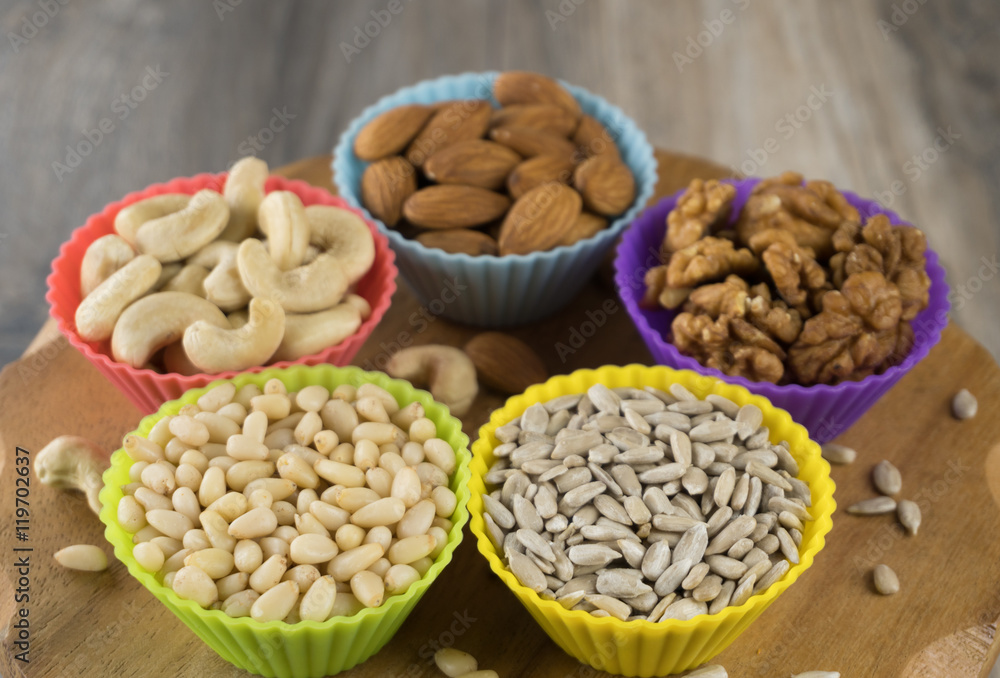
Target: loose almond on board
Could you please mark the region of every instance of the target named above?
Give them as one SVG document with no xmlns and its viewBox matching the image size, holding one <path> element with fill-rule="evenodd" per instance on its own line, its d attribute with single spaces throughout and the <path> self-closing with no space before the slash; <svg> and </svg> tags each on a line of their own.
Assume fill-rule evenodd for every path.
<svg viewBox="0 0 1000 678">
<path fill-rule="evenodd" d="M 571 159 L 576 151 L 574 144 L 563 137 L 534 129 L 511 127 L 501 127 L 490 130 L 490 138 L 497 142 L 509 147 L 526 158 L 542 155 L 553 155 Z"/>
<path fill-rule="evenodd" d="M 548 377 L 548 373 L 542 361 L 529 345 L 513 336 L 499 332 L 484 332 L 474 337 L 466 345 L 464 350 L 475 365 L 480 382 L 505 394 L 521 393 L 533 384 L 544 382 Z"/>
<path fill-rule="evenodd" d="M 415 225 L 433 229 L 466 228 L 484 224 L 500 217 L 508 210 L 511 201 L 504 195 L 476 187 L 453 185 L 437 185 L 418 190 L 405 201 L 403 208 L 405 218 Z"/>
<path fill-rule="evenodd" d="M 362 201 L 371 213 L 390 227 L 395 226 L 401 217 L 403 205 L 407 198 L 415 192 L 417 188 L 415 168 L 402 156 L 392 156 L 375 162 L 368 166 L 362 175 L 361 184 Z"/>
<path fill-rule="evenodd" d="M 563 108 L 552 104 L 519 104 L 505 107 L 494 111 L 491 118 L 491 127 L 515 127 L 536 129 L 540 131 L 564 137 L 570 137 L 577 128 L 577 120 Z"/>
<path fill-rule="evenodd" d="M 503 106 L 518 104 L 538 104 L 545 103 L 557 105 L 569 112 L 575 119 L 580 117 L 581 113 L 579 104 L 565 88 L 552 78 L 535 73 L 519 71 L 509 71 L 500 74 L 496 79 L 494 85 L 494 95 L 499 103 Z"/>
<path fill-rule="evenodd" d="M 561 242 L 581 212 L 582 202 L 579 193 L 565 185 L 553 182 L 536 187 L 517 200 L 507 214 L 501 227 L 498 242 L 501 254 L 522 254 L 550 249 Z"/>
<path fill-rule="evenodd" d="M 471 256 L 492 255 L 498 255 L 497 242 L 490 236 L 480 231 L 462 228 L 455 229 L 433 230 L 419 234 L 415 239 L 426 247 L 435 248 L 451 253 L 465 253 Z"/>
<path fill-rule="evenodd" d="M 437 152 L 426 161 L 423 169 L 427 178 L 439 184 L 460 184 L 495 190 L 502 189 L 508 176 L 521 160 L 521 156 L 510 148 L 498 143 L 482 139 L 474 139 L 454 143 Z"/>
<path fill-rule="evenodd" d="M 516 200 L 533 188 L 548 182 L 557 181 L 568 185 L 572 181 L 574 165 L 571 159 L 563 155 L 539 155 L 522 162 L 513 169 L 507 178 L 506 185 L 511 197 Z"/>
<path fill-rule="evenodd" d="M 600 155 L 589 159 L 580 164 L 575 171 L 573 181 L 574 185 L 581 194 L 584 204 L 588 210 L 607 216 L 613 216 L 624 212 L 635 199 L 635 180 L 629 168 L 623 163 L 607 155 Z"/>
<path fill-rule="evenodd" d="M 492 109 L 488 101 L 471 99 L 442 103 L 420 132 L 410 144 L 404 155 L 414 166 L 421 166 L 433 155 L 450 145 L 461 141 L 482 138 L 488 130 Z"/>
<path fill-rule="evenodd" d="M 354 148 L 355 153 L 361 160 L 372 161 L 399 153 L 414 139 L 431 116 L 434 111 L 432 107 L 416 104 L 396 107 L 379 115 L 362 128 L 355 139 Z"/>
</svg>

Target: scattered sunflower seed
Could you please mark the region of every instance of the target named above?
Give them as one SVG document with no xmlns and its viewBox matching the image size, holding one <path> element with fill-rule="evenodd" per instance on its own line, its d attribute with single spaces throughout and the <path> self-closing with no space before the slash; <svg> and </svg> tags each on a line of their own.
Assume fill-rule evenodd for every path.
<svg viewBox="0 0 1000 678">
<path fill-rule="evenodd" d="M 922 518 L 921 511 L 918 504 L 910 500 L 901 500 L 897 506 L 897 512 L 900 523 L 904 526 L 911 535 L 916 535 L 920 526 Z"/>
<path fill-rule="evenodd" d="M 855 461 L 857 454 L 854 449 L 843 445 L 832 443 L 827 443 L 822 446 L 822 455 L 829 463 L 844 465 L 852 463 Z"/>
<path fill-rule="evenodd" d="M 884 564 L 879 564 L 874 568 L 873 575 L 875 588 L 881 595 L 892 595 L 898 592 L 900 587 L 898 578 L 895 572 L 888 566 Z"/>
<path fill-rule="evenodd" d="M 883 460 L 876 465 L 873 469 L 872 474 L 873 483 L 878 491 L 885 495 L 890 496 L 897 494 L 901 491 L 902 485 L 902 481 L 901 474 L 897 467 L 887 460 Z"/>
<path fill-rule="evenodd" d="M 890 497 L 885 496 L 881 496 L 860 501 L 852 505 L 847 508 L 847 513 L 855 515 L 861 515 L 866 516 L 887 514 L 895 511 L 897 506 L 895 500 Z"/>
</svg>

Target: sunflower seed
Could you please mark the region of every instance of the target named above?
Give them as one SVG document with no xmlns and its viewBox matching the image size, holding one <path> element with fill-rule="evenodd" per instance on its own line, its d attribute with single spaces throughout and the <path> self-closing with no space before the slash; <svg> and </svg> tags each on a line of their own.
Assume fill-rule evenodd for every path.
<svg viewBox="0 0 1000 678">
<path fill-rule="evenodd" d="M 730 602 L 730 606 L 738 606 L 744 604 L 753 594 L 756 581 L 756 575 L 751 575 L 738 584 L 733 592 Z"/>
<path fill-rule="evenodd" d="M 514 466 L 519 467 L 528 461 L 540 459 L 549 459 L 554 446 L 543 442 L 536 441 L 521 445 L 510 454 L 510 461 Z"/>
<path fill-rule="evenodd" d="M 831 463 L 843 465 L 853 463 L 856 458 L 856 451 L 849 447 L 843 445 L 832 443 L 827 443 L 822 446 L 822 457 Z"/>
<path fill-rule="evenodd" d="M 605 491 L 607 487 L 603 482 L 597 481 L 593 481 L 574 488 L 565 494 L 562 501 L 568 506 L 574 508 L 583 506 Z"/>
<path fill-rule="evenodd" d="M 952 412 L 955 417 L 960 420 L 970 419 L 976 415 L 978 408 L 978 403 L 976 398 L 966 389 L 962 389 L 952 398 Z"/>
<path fill-rule="evenodd" d="M 772 561 L 768 558 L 766 558 L 749 567 L 748 571 L 737 582 L 741 584 L 751 577 L 758 581 L 773 568 Z M 784 563 L 788 561 L 780 561 Z"/>
<path fill-rule="evenodd" d="M 768 511 L 779 513 L 786 512 L 790 513 L 802 521 L 810 521 L 812 518 L 805 506 L 799 501 L 782 497 L 774 497 L 769 500 L 767 507 Z"/>
<path fill-rule="evenodd" d="M 649 423 L 645 420 L 643 416 L 630 407 L 623 407 L 622 411 L 625 419 L 632 428 L 642 434 L 647 436 L 652 433 L 652 429 Z"/>
<path fill-rule="evenodd" d="M 790 570 L 790 563 L 786 560 L 779 560 L 763 576 L 759 578 L 754 589 L 755 593 L 765 590 L 784 576 Z"/>
<path fill-rule="evenodd" d="M 621 539 L 617 541 L 618 547 L 625 559 L 632 568 L 641 569 L 648 550 L 641 542 L 637 542 L 627 539 Z M 652 581 L 656 579 L 653 577 L 648 577 Z"/>
<path fill-rule="evenodd" d="M 527 475 L 520 471 L 515 471 L 504 481 L 501 493 L 501 500 L 506 507 L 511 507 L 513 504 L 513 497 L 517 495 L 524 495 L 531 483 Z"/>
<path fill-rule="evenodd" d="M 703 614 L 707 614 L 708 609 L 706 603 L 696 601 L 689 598 L 682 598 L 672 603 L 666 607 L 660 618 L 660 622 L 670 619 L 677 619 L 683 621 L 689 620 L 696 616 Z"/>
<path fill-rule="evenodd" d="M 570 580 L 562 587 L 555 592 L 557 597 L 562 597 L 580 591 L 586 594 L 591 594 L 596 593 L 596 588 L 597 574 L 593 574 L 576 577 Z"/>
<path fill-rule="evenodd" d="M 511 571 L 520 582 L 524 586 L 536 592 L 541 592 L 547 587 L 547 583 L 544 574 L 532 560 L 528 557 L 515 551 L 507 553 L 508 563 Z"/>
<path fill-rule="evenodd" d="M 793 564 L 799 564 L 799 558 L 798 547 L 786 528 L 779 526 L 774 530 L 779 542 L 779 547 L 783 555 Z"/>
<path fill-rule="evenodd" d="M 612 521 L 608 523 L 602 523 L 580 527 L 580 532 L 584 538 L 595 542 L 614 541 L 621 539 L 630 539 L 635 541 L 639 541 L 638 536 L 626 527 L 618 523 Z"/>
<path fill-rule="evenodd" d="M 571 435 L 567 435 L 559 440 L 558 436 L 550 457 L 556 459 L 563 459 L 568 456 L 575 454 L 579 455 L 603 443 L 603 438 L 599 432 L 595 431 L 579 431 Z"/>
<path fill-rule="evenodd" d="M 744 441 L 745 447 L 750 450 L 752 450 L 768 446 L 770 433 L 768 427 L 762 426 Z"/>
<path fill-rule="evenodd" d="M 598 593 L 619 598 L 632 598 L 647 593 L 652 593 L 653 588 L 644 583 L 642 573 L 635 570 L 617 568 L 604 570 L 598 574 L 597 587 Z"/>
<path fill-rule="evenodd" d="M 701 495 L 708 489 L 709 483 L 708 477 L 703 470 L 695 466 L 689 466 L 685 472 L 681 479 L 682 487 L 691 495 Z"/>
<path fill-rule="evenodd" d="M 581 544 L 570 548 L 567 553 L 570 561 L 577 565 L 589 566 L 590 565 L 598 565 L 603 566 L 621 557 L 621 554 L 609 547 L 597 544 Z"/>
<path fill-rule="evenodd" d="M 763 421 L 763 414 L 758 406 L 751 404 L 747 404 L 740 408 L 735 418 L 735 422 L 737 426 L 737 434 L 740 440 L 745 440 L 755 433 L 761 425 Z"/>
<path fill-rule="evenodd" d="M 554 599 L 566 609 L 571 609 L 578 603 L 583 600 L 587 593 L 582 590 L 578 590 L 571 593 L 566 594 L 562 596 L 558 596 Z"/>
<path fill-rule="evenodd" d="M 866 516 L 890 513 L 896 510 L 896 502 L 891 497 L 881 496 L 860 501 L 852 505 L 847 508 L 847 513 L 855 515 L 861 515 Z"/>
<path fill-rule="evenodd" d="M 502 548 L 504 540 L 504 532 L 497 524 L 493 518 L 488 512 L 484 516 L 484 520 L 490 537 L 496 547 Z"/>
<path fill-rule="evenodd" d="M 515 533 L 519 542 L 528 550 L 550 562 L 554 562 L 556 558 L 552 548 L 546 540 L 538 534 L 530 530 L 524 529 L 519 529 Z"/>
<path fill-rule="evenodd" d="M 740 538 L 726 553 L 727 556 L 740 560 L 746 556 L 755 546 L 755 542 L 749 538 Z"/>
<path fill-rule="evenodd" d="M 623 621 L 627 620 L 631 613 L 631 608 L 625 603 L 610 596 L 597 594 L 586 595 L 585 600 L 601 610 L 605 611 L 610 615 Z"/>
<path fill-rule="evenodd" d="M 747 500 L 743 508 L 743 515 L 755 516 L 761 504 L 763 485 L 760 478 L 755 477 L 751 477 L 750 482 Z"/>
<path fill-rule="evenodd" d="M 718 597 L 722 590 L 722 585 L 723 579 L 717 575 L 708 575 L 699 585 L 692 590 L 691 598 L 696 601 L 708 603 Z"/>
<path fill-rule="evenodd" d="M 588 467 L 596 480 L 604 484 L 607 491 L 617 497 L 621 497 L 623 493 L 620 487 L 610 474 L 598 465 L 593 463 L 589 463 Z"/>
<path fill-rule="evenodd" d="M 581 400 L 582 396 L 577 394 L 567 395 L 557 397 L 548 401 L 544 404 L 545 408 L 551 413 L 555 413 L 561 410 L 567 410 L 575 408 Z"/>
<path fill-rule="evenodd" d="M 559 493 L 565 494 L 574 489 L 583 485 L 592 480 L 592 473 L 587 467 L 578 467 L 571 469 L 565 473 L 557 477 L 554 482 Z"/>
<path fill-rule="evenodd" d="M 791 454 L 789 450 L 782 445 L 771 446 L 771 450 L 777 457 L 777 464 L 778 468 L 786 471 L 793 476 L 797 476 L 799 472 L 799 467 L 797 462 Z"/>
<path fill-rule="evenodd" d="M 883 494 L 889 496 L 897 494 L 901 491 L 902 481 L 901 474 L 897 467 L 887 460 L 883 460 L 874 466 L 872 473 L 872 480 L 877 490 Z"/>
<path fill-rule="evenodd" d="M 582 507 L 572 515 L 571 521 L 573 526 L 578 529 L 586 525 L 594 524 L 598 519 L 600 515 L 596 508 L 591 505 L 587 505 Z"/>
<path fill-rule="evenodd" d="M 521 431 L 520 427 L 511 423 L 497 428 L 495 432 L 496 438 L 502 443 L 507 443 L 516 442 Z"/>
<path fill-rule="evenodd" d="M 590 401 L 599 411 L 614 414 L 618 414 L 620 410 L 621 398 L 606 386 L 602 384 L 595 384 L 587 390 L 587 395 Z"/>
<path fill-rule="evenodd" d="M 626 399 L 622 401 L 622 411 L 630 410 L 643 417 L 645 417 L 651 414 L 664 411 L 666 407 L 665 403 L 654 397 L 640 398 Z"/>
<path fill-rule="evenodd" d="M 709 607 L 709 614 L 714 614 L 719 612 L 730 604 L 731 599 L 736 587 L 736 581 L 728 580 L 722 582 L 719 593 L 712 601 Z"/>
<path fill-rule="evenodd" d="M 657 595 L 664 596 L 676 590 L 690 573 L 693 565 L 692 561 L 688 559 L 681 559 L 679 560 L 675 557 L 674 561 L 657 579 L 654 585 L 654 590 Z"/>
<path fill-rule="evenodd" d="M 681 586 L 685 591 L 690 591 L 697 587 L 708 575 L 710 571 L 710 567 L 706 562 L 701 562 L 695 564 L 691 569 L 688 574 L 682 582 Z"/>
<path fill-rule="evenodd" d="M 712 411 L 712 405 L 702 401 L 693 400 L 689 401 L 680 401 L 668 406 L 668 410 L 688 415 L 693 415 L 704 414 Z"/>
<path fill-rule="evenodd" d="M 898 577 L 894 571 L 888 566 L 884 564 L 879 564 L 874 569 L 873 573 L 874 585 L 877 591 L 883 595 L 892 595 L 899 592 L 900 587 Z"/>
<path fill-rule="evenodd" d="M 751 568 L 761 561 L 769 561 L 768 554 L 759 548 L 759 546 L 755 546 L 742 558 L 742 562 L 746 565 Z M 774 549 L 777 550 L 777 544 Z"/>
<path fill-rule="evenodd" d="M 625 525 L 631 525 L 632 521 L 624 507 L 617 501 L 613 498 L 604 494 L 594 497 L 593 504 L 601 514 L 612 520 Z"/>
<path fill-rule="evenodd" d="M 659 621 L 664 611 L 676 598 L 676 594 L 672 592 L 662 597 L 649 613 L 647 617 L 648 621 L 655 622 Z"/>
<path fill-rule="evenodd" d="M 780 543 L 777 537 L 773 534 L 765 534 L 762 538 L 755 542 L 755 546 L 760 549 L 765 553 L 769 555 L 775 553 L 780 547 Z"/>
<path fill-rule="evenodd" d="M 630 449 L 615 456 L 613 462 L 620 464 L 638 464 L 655 463 L 663 459 L 665 455 L 663 451 L 657 447 L 653 446 L 644 446 Z"/>
<path fill-rule="evenodd" d="M 514 515 L 499 501 L 485 493 L 482 497 L 487 515 L 491 517 L 499 527 L 509 530 L 514 527 L 515 521 Z"/>
<path fill-rule="evenodd" d="M 802 523 L 795 515 L 788 511 L 783 511 L 778 516 L 778 521 L 781 526 L 789 530 L 798 530 L 800 533 L 804 528 Z"/>
<path fill-rule="evenodd" d="M 739 540 L 750 535 L 758 523 L 753 517 L 742 515 L 729 522 L 709 543 L 705 550 L 705 555 L 711 555 L 723 553 L 727 551 Z"/>
<path fill-rule="evenodd" d="M 707 421 L 700 424 L 691 429 L 688 435 L 691 442 L 702 442 L 709 443 L 717 441 L 727 441 L 735 435 L 738 429 L 738 424 L 728 419 L 723 420 Z"/>
<path fill-rule="evenodd" d="M 781 489 L 787 491 L 791 491 L 792 487 L 784 477 L 772 469 L 765 466 L 757 460 L 753 460 L 746 466 L 746 472 L 752 476 L 760 479 L 761 482 Z"/>
<path fill-rule="evenodd" d="M 736 486 L 736 472 L 733 467 L 729 467 L 718 477 L 718 481 L 715 487 L 713 499 L 715 504 L 720 507 L 723 507 L 730 503 Z"/>
<path fill-rule="evenodd" d="M 916 535 L 920 526 L 922 517 L 918 504 L 910 500 L 901 500 L 897 506 L 897 512 L 900 523 L 904 526 L 911 535 Z"/>
</svg>

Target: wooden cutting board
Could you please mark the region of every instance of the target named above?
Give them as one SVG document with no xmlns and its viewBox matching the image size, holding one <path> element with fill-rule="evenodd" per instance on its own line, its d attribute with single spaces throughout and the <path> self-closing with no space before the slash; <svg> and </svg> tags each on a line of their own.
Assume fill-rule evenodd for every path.
<svg viewBox="0 0 1000 678">
<path fill-rule="evenodd" d="M 836 512 L 833 531 L 813 567 L 715 661 L 728 667 L 730 676 L 781 676 L 812 669 L 839 670 L 844 677 L 939 677 L 986 676 L 997 657 L 996 628 L 1000 605 L 1000 369 L 987 352 L 960 329 L 950 325 L 936 349 L 839 440 L 859 450 L 857 463 L 832 470 L 841 508 L 873 494 L 868 475 L 874 462 L 888 458 L 902 470 L 905 496 L 921 502 L 925 520 L 918 537 L 902 537 L 890 517 L 859 518 Z M 14 542 L 16 445 L 34 455 L 50 439 L 66 432 L 90 437 L 111 451 L 139 421 L 139 412 L 47 323 L 24 357 L 0 373 L 0 550 L 0 672 L 4 676 L 247 676 L 218 657 L 115 562 L 102 574 L 73 573 L 55 566 L 51 553 L 74 542 L 104 545 L 103 528 L 80 497 L 43 487 L 31 476 L 28 541 Z M 436 676 L 431 657 L 436 647 L 455 645 L 503 676 L 604 676 L 571 658 L 552 643 L 488 567 L 468 532 L 454 559 L 386 648 L 345 677 Z M 511 331 L 535 346 L 553 374 L 606 364 L 652 361 L 614 292 L 595 278 L 569 307 L 545 322 Z M 371 368 L 399 342 L 464 344 L 477 330 L 440 319 L 418 324 L 410 320 L 420 306 L 402 283 L 389 311 L 354 361 Z M 726 170 L 698 159 L 658 151 L 660 174 L 657 197 L 674 192 L 694 177 L 721 177 Z M 329 157 L 316 157 L 282 168 L 281 173 L 330 188 Z M 961 388 L 969 388 L 980 400 L 977 418 L 960 423 L 949 416 L 950 397 Z M 875 594 L 870 569 L 883 561 L 899 574 L 902 592 L 889 598 Z M 485 391 L 463 422 L 471 437 L 503 398 Z M 13 659 L 22 611 L 26 609 L 30 638 L 29 664 Z M 570 339 L 586 321 L 601 326 L 581 347 Z M 26 583 L 15 568 L 16 555 L 30 558 Z M 25 582 L 31 602 L 14 601 Z M 560 358 L 557 343 L 574 349 Z"/>
</svg>

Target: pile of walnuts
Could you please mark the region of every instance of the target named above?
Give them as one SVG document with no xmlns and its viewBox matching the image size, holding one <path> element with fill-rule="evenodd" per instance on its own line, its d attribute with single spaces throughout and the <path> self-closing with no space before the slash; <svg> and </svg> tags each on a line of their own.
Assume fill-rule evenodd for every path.
<svg viewBox="0 0 1000 678">
<path fill-rule="evenodd" d="M 804 181 L 801 175 L 790 171 L 756 184 L 740 214 L 731 217 L 736 187 L 716 181 L 693 180 L 668 216 L 661 254 L 664 264 L 647 271 L 644 306 L 680 309 L 672 324 L 673 341 L 680 351 L 728 375 L 775 383 L 834 384 L 879 373 L 906 358 L 914 339 L 909 321 L 928 305 L 930 281 L 925 270 L 926 237 L 917 228 L 893 228 L 884 214 L 876 214 L 863 222 L 860 214 L 829 181 Z"/>
</svg>

